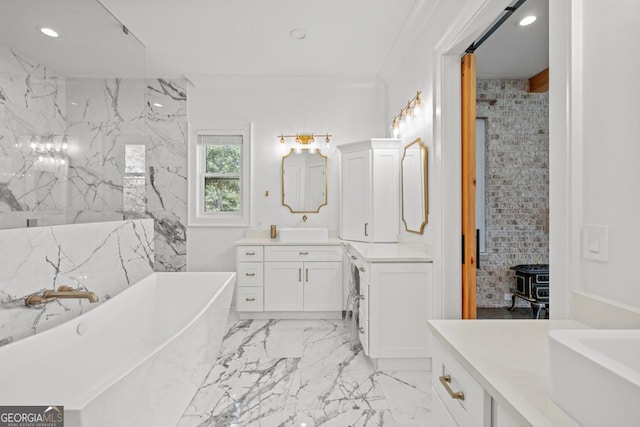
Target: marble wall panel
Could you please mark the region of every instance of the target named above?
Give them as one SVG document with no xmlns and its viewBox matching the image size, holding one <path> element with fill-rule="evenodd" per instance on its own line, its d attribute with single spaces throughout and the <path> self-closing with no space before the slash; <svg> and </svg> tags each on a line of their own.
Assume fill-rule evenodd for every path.
<svg viewBox="0 0 640 427">
<path fill-rule="evenodd" d="M 88 222 L 100 217 L 104 219 L 123 218 L 154 218 L 155 224 L 156 271 L 184 271 L 186 267 L 186 220 L 187 172 L 186 92 L 181 83 L 166 80 L 102 79 L 98 85 L 95 79 L 70 79 L 67 84 L 70 89 L 66 97 L 77 105 L 75 110 L 69 102 L 71 123 L 69 127 L 73 149 L 69 169 L 69 204 L 67 210 L 68 222 Z"/>
<path fill-rule="evenodd" d="M 25 219 L 37 214 L 52 217 L 60 214 L 65 204 L 65 166 L 43 162 L 30 146 L 33 141 L 44 142 L 50 138 L 61 139 L 66 127 L 65 109 L 65 79 L 45 67 L 34 62 L 5 46 L 0 44 L 0 215 L 2 215 L 1 228 L 25 226 Z"/>
<path fill-rule="evenodd" d="M 160 79 L 80 78 L 65 78 L 21 56 L 7 47 L 0 46 L 0 228 L 25 227 L 27 219 L 37 219 L 39 226 L 146 218 L 155 219 L 156 271 L 184 271 L 186 267 L 187 165 L 186 82 Z M 59 139 L 66 135 L 69 147 L 63 164 L 41 162 L 30 146 L 30 139 L 35 135 L 39 140 L 51 135 Z M 131 167 L 127 152 L 136 152 L 139 167 Z"/>
<path fill-rule="evenodd" d="M 0 253 L 4 259 L 0 266 L 0 345 L 5 344 L 52 327 L 98 305 L 154 271 L 154 225 L 151 219 L 134 220 L 0 230 Z M 95 293 L 99 299 L 98 303 L 90 304 L 87 300 L 71 299 L 58 300 L 39 306 L 25 307 L 24 296 L 48 289 L 56 289 L 61 284 L 84 288 Z"/>
</svg>

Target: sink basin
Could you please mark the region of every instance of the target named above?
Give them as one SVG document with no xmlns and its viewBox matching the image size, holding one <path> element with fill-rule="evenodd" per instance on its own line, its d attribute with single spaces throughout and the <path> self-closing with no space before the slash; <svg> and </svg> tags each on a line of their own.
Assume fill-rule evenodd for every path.
<svg viewBox="0 0 640 427">
<path fill-rule="evenodd" d="M 311 243 L 326 242 L 328 239 L 328 228 L 313 228 L 300 227 L 296 228 L 279 228 L 279 239 L 281 242 L 304 243 Z"/>
<path fill-rule="evenodd" d="M 584 426 L 638 426 L 640 421 L 640 330 L 635 329 L 623 330 L 607 330 L 592 329 L 588 330 L 553 330 L 549 332 L 550 366 L 550 391 L 552 400 Z"/>
</svg>

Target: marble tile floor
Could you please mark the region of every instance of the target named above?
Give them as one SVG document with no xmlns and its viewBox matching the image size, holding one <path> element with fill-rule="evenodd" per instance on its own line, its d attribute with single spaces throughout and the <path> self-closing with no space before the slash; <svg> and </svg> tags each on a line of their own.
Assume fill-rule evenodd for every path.
<svg viewBox="0 0 640 427">
<path fill-rule="evenodd" d="M 223 342 L 219 357 L 178 423 L 178 427 L 208 426 L 223 427 L 269 427 L 273 426 L 320 427 L 378 427 L 428 427 L 431 410 L 431 380 L 429 371 L 375 371 L 359 347 L 352 351 L 350 341 L 351 320 L 242 320 L 231 323 Z"/>
</svg>

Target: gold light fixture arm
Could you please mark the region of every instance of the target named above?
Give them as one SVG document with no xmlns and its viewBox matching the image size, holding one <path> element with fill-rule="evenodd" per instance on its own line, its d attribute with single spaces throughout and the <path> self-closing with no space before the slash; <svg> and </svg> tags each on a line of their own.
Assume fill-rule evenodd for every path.
<svg viewBox="0 0 640 427">
<path fill-rule="evenodd" d="M 303 145 L 307 145 L 311 143 L 315 142 L 315 137 L 324 138 L 326 144 L 330 143 L 330 139 L 334 136 L 328 133 L 320 134 L 313 133 L 307 134 L 298 133 L 294 135 L 286 135 L 282 134 L 278 136 L 279 142 L 283 144 L 287 138 L 294 138 L 296 143 Z"/>
</svg>

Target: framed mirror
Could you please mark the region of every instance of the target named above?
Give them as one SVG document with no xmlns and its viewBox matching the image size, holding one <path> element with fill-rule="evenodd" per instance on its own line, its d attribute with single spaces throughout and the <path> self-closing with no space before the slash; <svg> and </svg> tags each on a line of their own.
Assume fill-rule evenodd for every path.
<svg viewBox="0 0 640 427">
<path fill-rule="evenodd" d="M 317 151 L 312 154 L 309 150 L 296 151 L 292 148 L 289 153 L 282 157 L 282 205 L 288 207 L 292 213 L 318 213 L 321 207 L 327 205 L 327 157 Z"/>
<path fill-rule="evenodd" d="M 423 234 L 425 226 L 428 220 L 428 194 L 427 161 L 427 150 L 420 137 L 405 147 L 401 163 L 402 201 L 402 218 L 406 231 L 418 234 Z"/>
</svg>

